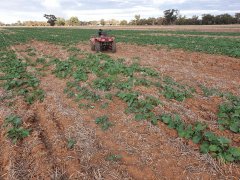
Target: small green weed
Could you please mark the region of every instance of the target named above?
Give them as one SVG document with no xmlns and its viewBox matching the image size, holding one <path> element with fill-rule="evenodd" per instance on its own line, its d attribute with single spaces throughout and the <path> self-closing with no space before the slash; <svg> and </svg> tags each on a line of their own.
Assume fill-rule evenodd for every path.
<svg viewBox="0 0 240 180">
<path fill-rule="evenodd" d="M 110 128 L 113 124 L 110 122 L 109 123 L 109 118 L 106 116 L 102 116 L 100 117 L 99 117 L 95 120 L 96 124 L 102 125 L 101 126 L 102 130 L 104 130 L 104 131 Z"/>
</svg>

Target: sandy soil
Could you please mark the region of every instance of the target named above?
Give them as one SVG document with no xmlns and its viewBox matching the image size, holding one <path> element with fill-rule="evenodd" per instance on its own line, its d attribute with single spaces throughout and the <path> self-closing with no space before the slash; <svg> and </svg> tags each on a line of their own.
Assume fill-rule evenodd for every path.
<svg viewBox="0 0 240 180">
<path fill-rule="evenodd" d="M 94 109 L 79 109 L 77 103 L 66 97 L 63 91 L 66 85 L 66 80 L 61 80 L 53 76 L 50 69 L 45 71 L 45 76 L 39 77 L 41 81 L 41 88 L 47 93 L 43 102 L 29 106 L 19 97 L 14 107 L 8 107 L 0 101 L 0 125 L 2 125 L 5 117 L 11 113 L 15 113 L 21 116 L 24 122 L 24 127 L 32 129 L 31 135 L 19 144 L 13 145 L 6 137 L 3 130 L 0 136 L 0 178 L 5 179 L 110 179 L 216 179 L 222 178 L 227 179 L 237 179 L 240 175 L 240 167 L 236 164 L 222 164 L 209 156 L 200 154 L 197 146 L 187 141 L 178 138 L 175 131 L 171 130 L 161 123 L 154 127 L 147 121 L 140 122 L 134 121 L 132 116 L 124 113 L 126 104 L 116 98 L 109 102 L 109 106 L 105 109 L 101 108 L 101 102 L 97 102 Z M 212 87 L 233 92 L 239 95 L 240 73 L 240 60 L 228 57 L 187 52 L 180 50 L 172 50 L 150 46 L 138 46 L 118 43 L 118 53 L 109 55 L 115 58 L 125 58 L 129 63 L 137 59 L 141 65 L 154 68 L 161 73 L 172 77 L 177 81 L 197 87 L 199 83 Z M 193 121 L 197 119 L 208 121 L 211 128 L 216 131 L 216 115 L 217 107 L 223 99 L 217 97 L 203 98 L 200 93 L 193 98 L 181 103 L 174 101 L 165 101 L 166 106 L 155 111 L 179 112 L 185 121 Z M 14 46 L 19 58 L 29 58 L 34 62 L 38 56 L 53 57 L 65 60 L 70 54 L 63 47 L 43 42 L 32 41 L 25 45 Z M 94 119 L 107 113 L 114 125 L 109 130 L 104 132 L 95 124 Z M 120 160 L 115 162 L 105 159 L 111 154 L 117 154 L 123 156 Z M 76 144 L 72 150 L 67 148 L 67 141 L 71 138 L 76 139 Z M 30 47 L 36 49 L 36 57 L 31 57 L 24 51 Z M 82 50 L 89 51 L 88 44 L 78 44 L 77 47 Z M 137 90 L 154 94 L 155 89 L 140 88 Z M 233 136 L 229 133 L 225 135 L 236 139 L 235 143 L 239 146 L 239 136 Z M 0 94 L 7 93 L 0 89 Z"/>
</svg>

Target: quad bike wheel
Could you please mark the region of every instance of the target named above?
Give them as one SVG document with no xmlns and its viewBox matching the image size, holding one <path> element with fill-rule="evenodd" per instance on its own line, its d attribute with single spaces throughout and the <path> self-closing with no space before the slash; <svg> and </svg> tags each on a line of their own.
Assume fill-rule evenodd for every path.
<svg viewBox="0 0 240 180">
<path fill-rule="evenodd" d="M 101 47 L 100 42 L 96 42 L 95 45 L 95 50 L 96 52 L 100 52 L 101 51 Z"/>
<path fill-rule="evenodd" d="M 115 53 L 116 51 L 116 42 L 114 40 L 112 43 L 112 52 Z"/>
<path fill-rule="evenodd" d="M 91 40 L 90 42 L 90 46 L 92 51 L 96 50 L 95 49 L 95 46 Z"/>
</svg>

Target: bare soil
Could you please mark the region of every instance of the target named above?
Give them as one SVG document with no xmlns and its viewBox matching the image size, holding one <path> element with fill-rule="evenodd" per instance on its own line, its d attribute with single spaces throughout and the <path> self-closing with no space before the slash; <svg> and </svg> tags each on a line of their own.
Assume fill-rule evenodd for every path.
<svg viewBox="0 0 240 180">
<path fill-rule="evenodd" d="M 22 117 L 24 122 L 24 127 L 32 129 L 31 135 L 15 146 L 7 139 L 3 129 L 0 136 L 0 179 L 112 179 L 220 179 L 238 179 L 240 175 L 240 168 L 238 164 L 223 164 L 207 155 L 200 154 L 197 146 L 190 142 L 178 138 L 176 132 L 170 129 L 160 122 L 156 127 L 147 121 L 137 122 L 131 115 L 123 113 L 127 104 L 114 97 L 106 109 L 101 109 L 101 102 L 97 102 L 94 109 L 80 109 L 77 103 L 66 97 L 63 91 L 66 85 L 66 80 L 61 80 L 52 75 L 51 70 L 45 70 L 45 76 L 40 77 L 42 89 L 47 93 L 43 102 L 28 106 L 21 98 L 17 98 L 15 107 L 9 107 L 0 101 L 0 125 L 2 125 L 6 116 L 12 113 L 16 113 Z M 125 58 L 127 62 L 138 61 L 141 65 L 154 68 L 162 74 L 173 77 L 176 81 L 196 87 L 200 84 L 232 92 L 239 95 L 240 73 L 240 63 L 239 59 L 200 53 L 195 53 L 178 50 L 173 50 L 151 46 L 139 46 L 119 43 L 117 54 L 108 54 L 114 58 Z M 167 101 L 162 97 L 158 97 L 167 105 L 156 109 L 156 111 L 177 112 L 187 121 L 199 120 L 208 122 L 213 131 L 217 132 L 216 123 L 216 114 L 218 105 L 222 102 L 222 98 L 214 97 L 204 98 L 199 91 L 194 97 L 183 102 Z M 32 41 L 25 45 L 18 45 L 14 47 L 19 57 L 29 58 L 34 62 L 37 57 L 50 56 L 64 60 L 71 55 L 63 47 L 44 42 Z M 95 118 L 107 114 L 114 125 L 107 131 L 103 131 L 95 122 Z M 154 94 L 156 89 L 137 87 L 138 91 Z M 117 161 L 110 161 L 106 158 L 112 154 L 117 154 L 123 157 Z M 29 57 L 25 50 L 30 47 L 36 50 L 36 57 Z M 76 139 L 76 144 L 73 149 L 67 149 L 67 143 L 69 139 Z M 239 137 L 228 132 L 223 135 L 230 136 L 239 147 Z M 90 52 L 88 44 L 78 44 L 77 48 Z M 0 89 L 0 95 L 7 93 Z"/>
</svg>

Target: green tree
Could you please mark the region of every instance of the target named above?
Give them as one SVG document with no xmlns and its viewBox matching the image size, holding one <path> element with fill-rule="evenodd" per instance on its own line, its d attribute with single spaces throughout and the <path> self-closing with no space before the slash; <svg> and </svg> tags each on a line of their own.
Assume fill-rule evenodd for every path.
<svg viewBox="0 0 240 180">
<path fill-rule="evenodd" d="M 62 18 L 58 17 L 56 23 L 56 25 L 60 26 L 64 26 L 66 23 L 64 18 Z"/>
<path fill-rule="evenodd" d="M 215 16 L 214 20 L 215 24 L 230 24 L 234 23 L 235 20 L 234 17 L 230 16 L 232 15 L 226 14 L 223 14 Z"/>
<path fill-rule="evenodd" d="M 50 13 L 50 15 L 44 14 L 44 17 L 49 20 L 46 22 L 50 24 L 50 26 L 54 26 L 56 21 L 57 21 L 57 17 L 56 19 L 55 15 L 51 15 Z"/>
<path fill-rule="evenodd" d="M 120 23 L 120 25 L 127 25 L 129 23 L 125 20 L 122 20 Z"/>
<path fill-rule="evenodd" d="M 72 26 L 76 26 L 80 25 L 80 21 L 79 21 L 78 17 L 71 17 L 68 21 L 68 25 Z"/>
<path fill-rule="evenodd" d="M 179 10 L 173 9 L 168 9 L 170 10 L 165 10 L 164 12 L 164 16 L 166 20 L 167 24 L 173 24 L 177 19 L 179 12 Z"/>
<path fill-rule="evenodd" d="M 100 23 L 103 27 L 106 23 L 104 19 L 101 19 L 100 22 Z"/>
<path fill-rule="evenodd" d="M 135 25 L 139 25 L 139 24 L 141 17 L 140 15 L 136 15 L 134 16 L 135 18 Z"/>
<path fill-rule="evenodd" d="M 235 16 L 237 23 L 240 24 L 240 13 L 236 13 Z"/>
<path fill-rule="evenodd" d="M 206 25 L 210 25 L 214 24 L 214 21 L 215 17 L 213 15 L 209 14 L 203 14 L 202 17 L 202 24 Z"/>
</svg>

